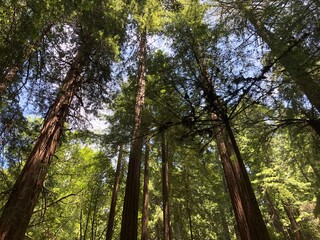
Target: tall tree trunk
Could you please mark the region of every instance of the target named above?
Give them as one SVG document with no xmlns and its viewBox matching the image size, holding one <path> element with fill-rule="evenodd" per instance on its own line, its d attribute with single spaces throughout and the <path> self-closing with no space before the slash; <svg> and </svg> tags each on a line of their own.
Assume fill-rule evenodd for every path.
<svg viewBox="0 0 320 240">
<path fill-rule="evenodd" d="M 46 27 L 45 25 L 41 33 L 41 34 L 38 39 L 34 41 L 34 43 L 29 46 L 25 51 L 23 58 L 24 58 L 23 61 L 30 59 L 30 58 L 34 52 L 34 49 L 38 48 L 41 42 L 44 38 L 50 31 L 53 25 L 54 24 L 48 24 Z M 0 94 L 2 94 L 5 90 L 12 82 L 14 78 L 17 74 L 19 70 L 20 70 L 22 66 L 14 65 L 15 66 L 10 66 L 4 77 L 4 79 L 0 79 Z"/>
<path fill-rule="evenodd" d="M 93 202 L 94 200 L 93 212 L 91 222 L 91 239 L 95 239 L 96 233 L 96 222 L 95 224 L 97 216 L 98 202 L 99 201 L 98 197 L 100 190 L 100 186 L 99 186 L 94 195 Z"/>
<path fill-rule="evenodd" d="M 190 199 L 189 201 L 191 194 L 189 188 L 189 178 L 188 169 L 185 169 L 185 175 L 186 179 L 185 184 L 186 198 L 185 196 L 186 208 L 188 217 L 188 221 L 190 234 L 190 239 L 192 240 L 194 239 L 193 235 L 193 231 L 192 216 L 190 206 Z"/>
<path fill-rule="evenodd" d="M 188 221 L 190 233 L 190 239 L 192 240 L 194 239 L 193 234 L 193 226 L 192 221 L 191 210 L 188 202 L 186 208 L 187 206 L 187 209 Z"/>
<path fill-rule="evenodd" d="M 184 224 L 180 221 L 184 220 L 181 218 L 181 214 L 184 212 L 182 211 L 183 207 L 182 208 L 181 203 L 174 203 L 174 205 L 172 208 L 172 209 L 174 212 L 172 215 L 174 219 L 173 232 L 174 230 L 174 239 L 179 240 L 183 240 L 188 239 L 189 236 L 188 235 L 183 233 L 182 229 L 184 230 L 182 226 L 184 226 Z"/>
<path fill-rule="evenodd" d="M 224 117 L 224 120 L 220 119 L 216 114 L 212 114 L 213 120 L 218 122 L 219 126 L 216 126 L 214 133 L 215 133 L 216 139 L 225 176 L 237 222 L 239 232 L 242 240 L 248 239 L 262 239 L 267 240 L 269 237 L 266 226 L 261 213 L 248 175 L 237 145 L 228 119 Z"/>
<path fill-rule="evenodd" d="M 145 156 L 144 167 L 144 179 L 143 196 L 143 200 L 142 219 L 142 223 L 141 240 L 148 240 L 148 222 L 149 214 L 148 216 L 149 198 L 149 170 L 150 150 L 150 138 L 148 135 L 148 138 L 146 142 Z"/>
<path fill-rule="evenodd" d="M 169 197 L 169 184 L 168 163 L 168 146 L 165 134 L 165 133 L 164 129 L 161 133 L 161 143 L 162 163 L 162 183 L 163 203 L 163 211 L 164 231 L 164 239 L 167 240 L 171 240 L 171 235 L 170 218 Z"/>
<path fill-rule="evenodd" d="M 106 236 L 106 240 L 112 240 L 114 222 L 116 206 L 118 190 L 119 186 L 119 181 L 121 172 L 123 151 L 123 144 L 120 144 L 119 149 L 118 157 L 115 175 L 114 184 L 113 189 L 111 202 L 110 209 L 109 217 L 108 222 Z"/>
<path fill-rule="evenodd" d="M 285 42 L 280 38 L 265 27 L 263 23 L 257 18 L 255 13 L 252 7 L 252 1 L 237 1 L 237 5 L 239 9 L 255 28 L 257 33 L 262 39 L 263 41 L 267 43 L 271 50 L 273 54 L 278 58 L 280 63 L 284 66 L 286 70 L 305 95 L 306 95 L 310 102 L 318 111 L 320 114 L 320 84 L 317 78 L 311 74 L 308 70 L 307 61 L 310 60 L 310 56 L 306 50 L 300 44 L 302 43 L 296 42 L 291 43 L 289 42 Z"/>
<path fill-rule="evenodd" d="M 215 124 L 214 131 L 214 135 L 216 139 L 225 177 L 233 207 L 240 235 L 242 240 L 256 240 L 261 239 L 266 240 L 270 239 L 261 213 L 246 169 L 244 164 L 227 115 L 227 110 L 224 104 L 214 90 L 210 75 L 209 75 L 203 58 L 199 58 L 195 51 L 195 55 L 201 75 L 199 83 L 204 93 L 207 105 L 211 112 L 211 116 L 212 120 Z"/>
<path fill-rule="evenodd" d="M 130 149 L 128 170 L 124 202 L 122 218 L 121 232 L 120 237 L 121 240 L 137 240 L 138 220 L 139 194 L 140 188 L 140 170 L 142 150 L 142 144 L 143 140 L 141 132 L 142 109 L 144 105 L 145 91 L 146 63 L 145 65 L 146 57 L 146 50 L 147 38 L 146 29 L 144 29 L 140 37 L 139 60 L 139 67 L 138 78 L 137 93 L 135 103 L 134 121 L 132 137 Z"/>
<path fill-rule="evenodd" d="M 45 119 L 43 127 L 33 149 L 30 154 L 24 167 L 21 173 L 16 181 L 8 200 L 3 210 L 0 220 L 0 239 L 17 240 L 23 239 L 40 193 L 53 156 L 57 147 L 63 127 L 65 121 L 67 116 L 69 107 L 80 83 L 80 75 L 85 62 L 86 56 L 83 48 L 80 48 L 69 71 L 68 72 L 61 88 L 53 105 L 49 111 Z"/>
</svg>

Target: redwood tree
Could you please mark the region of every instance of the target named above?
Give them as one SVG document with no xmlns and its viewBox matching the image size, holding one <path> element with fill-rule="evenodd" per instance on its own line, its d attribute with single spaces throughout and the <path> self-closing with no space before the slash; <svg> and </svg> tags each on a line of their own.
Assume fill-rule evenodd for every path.
<svg viewBox="0 0 320 240">
<path fill-rule="evenodd" d="M 2 213 L 0 220 L 0 238 L 13 240 L 16 239 L 23 239 L 36 204 L 52 159 L 57 148 L 66 118 L 68 114 L 69 107 L 81 81 L 81 73 L 87 59 L 87 54 L 86 49 L 83 45 L 79 49 L 59 91 L 56 100 L 48 112 L 46 117 L 40 134 L 30 154 L 22 171 L 12 189 L 12 191 Z"/>
<path fill-rule="evenodd" d="M 169 176 L 168 169 L 169 165 L 168 158 L 168 144 L 165 133 L 165 130 L 162 130 L 161 135 L 161 146 L 162 166 L 162 185 L 163 205 L 163 211 L 164 231 L 164 239 L 167 240 L 171 240 L 172 238 L 171 234 L 170 219 L 169 197 Z"/>
<path fill-rule="evenodd" d="M 143 177 L 144 175 L 143 195 L 143 199 L 142 218 L 142 223 L 141 240 L 147 240 L 148 238 L 148 220 L 149 216 L 148 212 L 149 206 L 149 176 L 150 168 L 149 170 L 150 152 L 150 137 L 148 136 L 145 146 L 144 168 L 144 172 Z"/>
<path fill-rule="evenodd" d="M 216 89 L 219 85 L 214 82 L 227 81 L 220 72 L 221 70 L 216 66 L 215 61 L 221 61 L 215 53 L 215 45 L 220 34 L 219 29 L 212 30 L 204 21 L 201 13 L 205 14 L 206 10 L 205 6 L 194 4 L 191 8 L 187 9 L 177 17 L 177 22 L 172 30 L 172 36 L 176 37 L 174 44 L 177 58 L 174 60 L 181 61 L 179 70 L 188 76 L 184 80 L 193 85 L 193 92 L 201 91 L 197 97 L 203 97 L 203 100 L 206 105 L 205 110 L 209 113 L 213 128 L 212 133 L 217 145 L 225 177 L 231 200 L 241 239 L 270 239 L 257 201 L 248 174 L 237 144 L 231 125 L 227 104 L 218 94 Z M 193 79 L 193 83 L 189 81 L 188 77 Z M 194 9 L 198 9 L 197 13 Z"/>
<path fill-rule="evenodd" d="M 129 158 L 128 172 L 127 177 L 122 219 L 121 231 L 120 240 L 126 240 L 137 239 L 138 221 L 139 194 L 140 188 L 140 170 L 142 151 L 142 146 L 143 140 L 141 128 L 142 116 L 142 112 L 144 104 L 145 94 L 146 63 L 146 56 L 147 36 L 146 29 L 143 29 L 140 35 L 139 60 L 138 80 L 137 85 L 137 92 L 135 101 L 134 118 L 133 130 L 132 134 Z"/>
<path fill-rule="evenodd" d="M 116 206 L 118 191 L 122 165 L 123 157 L 123 144 L 120 144 L 119 149 L 117 164 L 116 169 L 112 194 L 108 222 L 106 236 L 106 240 L 112 240 L 114 222 Z"/>
</svg>

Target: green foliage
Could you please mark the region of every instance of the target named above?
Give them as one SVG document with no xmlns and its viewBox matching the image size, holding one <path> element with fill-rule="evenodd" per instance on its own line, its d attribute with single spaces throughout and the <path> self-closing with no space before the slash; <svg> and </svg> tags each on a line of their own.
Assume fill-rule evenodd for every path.
<svg viewBox="0 0 320 240">
<path fill-rule="evenodd" d="M 204 70 L 199 68 L 199 62 L 204 62 L 213 87 L 224 102 L 263 215 L 272 239 L 287 239 L 293 228 L 285 207 L 290 208 L 305 239 L 320 239 L 319 220 L 320 206 L 319 113 L 308 101 L 305 94 L 279 62 L 282 53 L 272 51 L 262 42 L 238 5 L 238 1 L 157 1 L 153 0 L 137 1 L 106 0 L 92 1 L 60 0 L 38 1 L 32 0 L 10 1 L 1 0 L 0 8 L 0 84 L 5 83 L 7 87 L 0 100 L 0 208 L 5 204 L 8 195 L 41 129 L 42 117 L 31 119 L 24 115 L 31 109 L 38 116 L 45 116 L 57 93 L 57 89 L 66 75 L 79 46 L 85 46 L 89 59 L 81 76 L 81 85 L 73 101 L 62 142 L 55 154 L 37 206 L 27 233 L 33 239 L 103 239 L 105 235 L 112 192 L 117 144 L 129 142 L 132 130 L 136 85 L 137 59 L 135 54 L 137 49 L 136 38 L 145 30 L 148 36 L 146 91 L 142 124 L 143 130 L 149 129 L 151 137 L 149 231 L 150 239 L 162 239 L 163 217 L 160 132 L 165 131 L 169 142 L 169 196 L 173 239 L 194 239 L 236 239 L 235 221 L 213 134 L 216 123 L 209 118 L 205 95 L 199 86 Z M 292 48 L 287 54 L 301 60 L 301 65 L 316 79 L 319 74 L 319 4 L 315 1 L 280 1 L 244 1 L 247 11 L 254 9 L 254 16 L 286 46 Z M 119 238 L 126 163 L 122 171 L 114 234 L 114 240 Z M 109 124 L 103 135 L 94 134 L 86 119 L 100 117 Z M 12 83 L 4 82 L 5 76 L 13 66 L 19 69 Z M 169 44 L 163 50 L 152 42 L 158 39 Z M 282 225 L 283 231 L 276 224 Z"/>
</svg>

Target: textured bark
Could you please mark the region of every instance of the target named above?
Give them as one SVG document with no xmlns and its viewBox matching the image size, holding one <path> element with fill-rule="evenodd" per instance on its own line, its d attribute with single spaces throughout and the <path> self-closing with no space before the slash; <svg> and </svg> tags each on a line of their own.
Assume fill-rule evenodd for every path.
<svg viewBox="0 0 320 240">
<path fill-rule="evenodd" d="M 135 103 L 134 124 L 130 149 L 128 171 L 125 194 L 122 218 L 121 232 L 120 237 L 121 240 L 137 240 L 138 220 L 139 194 L 140 188 L 140 170 L 142 150 L 142 144 L 143 140 L 141 132 L 142 109 L 144 105 L 145 91 L 145 82 L 146 68 L 145 64 L 146 58 L 146 31 L 144 30 L 141 34 L 140 38 L 139 59 L 139 67 L 138 78 L 137 93 Z"/>
<path fill-rule="evenodd" d="M 39 136 L 33 148 L 21 173 L 16 181 L 8 200 L 3 210 L 0 220 L 0 239 L 17 240 L 23 239 L 40 193 L 53 156 L 57 147 L 63 127 L 65 121 L 67 116 L 69 107 L 80 82 L 80 75 L 85 62 L 85 54 L 80 49 L 75 59 L 68 72 L 61 88 L 53 105 L 49 111 L 45 119 L 43 127 Z"/>
<path fill-rule="evenodd" d="M 238 226 L 239 233 L 242 239 L 250 239 L 250 232 L 249 223 L 245 213 L 246 209 L 244 205 L 243 201 L 241 197 L 242 193 L 241 191 L 241 187 L 235 175 L 233 164 L 231 157 L 235 157 L 234 153 L 230 147 L 231 145 L 227 135 L 224 136 L 221 134 L 225 134 L 225 130 L 222 126 L 222 128 L 216 130 L 215 133 L 221 160 L 223 167 L 224 173 L 230 196 L 236 219 Z M 217 115 L 213 114 L 214 119 L 216 122 Z"/>
<path fill-rule="evenodd" d="M 224 104 L 218 96 L 215 91 L 206 67 L 204 59 L 198 58 L 196 52 L 195 55 L 201 74 L 199 81 L 200 86 L 203 90 L 208 108 L 211 112 L 211 116 L 212 120 L 215 124 L 214 133 L 216 140 L 225 177 L 236 219 L 240 236 L 242 240 L 256 240 L 261 239 L 266 240 L 270 239 L 251 184 L 246 168 L 244 164 L 227 115 L 227 110 Z"/>
<path fill-rule="evenodd" d="M 145 156 L 144 167 L 144 179 L 143 196 L 143 200 L 142 219 L 142 223 L 141 240 L 148 240 L 148 222 L 149 214 L 148 216 L 149 198 L 149 172 L 150 144 L 150 137 L 148 137 L 146 144 Z"/>
<path fill-rule="evenodd" d="M 114 184 L 113 189 L 111 202 L 110 209 L 109 217 L 108 222 L 106 236 L 106 240 L 110 240 L 112 239 L 114 223 L 115 214 L 117 198 L 119 185 L 119 181 L 121 172 L 123 157 L 122 158 L 123 152 L 123 145 L 122 143 L 119 147 L 119 150 L 117 163 L 115 175 Z"/>
<path fill-rule="evenodd" d="M 308 70 L 307 61 L 310 61 L 310 56 L 306 50 L 299 43 L 295 43 L 285 42 L 276 35 L 267 29 L 264 25 L 255 15 L 254 10 L 250 7 L 251 3 L 250 1 L 237 1 L 237 5 L 239 10 L 243 12 L 245 16 L 255 28 L 258 35 L 261 37 L 263 41 L 267 43 L 271 50 L 273 54 L 278 58 L 280 63 L 284 66 L 286 70 L 305 95 L 306 95 L 310 102 L 318 111 L 320 114 L 320 84 L 317 77 L 312 75 Z"/>
<path fill-rule="evenodd" d="M 162 131 L 161 135 L 161 143 L 162 163 L 162 184 L 163 204 L 163 211 L 164 231 L 164 239 L 167 240 L 171 240 L 171 235 L 170 218 L 169 197 L 169 183 L 168 162 L 168 145 L 166 140 L 165 131 Z"/>
</svg>

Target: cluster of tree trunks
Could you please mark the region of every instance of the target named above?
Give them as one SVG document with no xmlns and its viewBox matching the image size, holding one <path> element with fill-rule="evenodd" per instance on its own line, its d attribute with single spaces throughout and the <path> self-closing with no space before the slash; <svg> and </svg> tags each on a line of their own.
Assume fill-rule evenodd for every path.
<svg viewBox="0 0 320 240">
<path fill-rule="evenodd" d="M 270 238 L 258 204 L 245 166 L 243 161 L 230 124 L 225 105 L 216 93 L 203 58 L 199 57 L 199 55 L 195 49 L 194 54 L 197 61 L 200 73 L 199 83 L 204 93 L 207 105 L 209 109 L 214 127 L 214 136 L 217 143 L 224 174 L 232 203 L 240 237 L 245 240 L 260 239 L 268 240 Z"/>
<path fill-rule="evenodd" d="M 81 83 L 81 74 L 88 58 L 87 48 L 80 46 L 71 66 L 60 88 L 55 101 L 45 117 L 41 132 L 11 192 L 0 219 L 0 240 L 23 239 L 36 204 L 43 186 L 47 172 L 59 142 L 72 100 Z M 218 96 L 207 70 L 206 62 L 194 51 L 200 74 L 199 85 L 204 94 L 214 128 L 213 134 L 217 143 L 224 174 L 229 192 L 237 224 L 238 234 L 242 240 L 270 239 L 244 163 L 235 138 L 225 104 Z M 138 218 L 140 183 L 140 172 L 143 142 L 142 121 L 142 115 L 145 99 L 146 69 L 147 32 L 145 28 L 140 34 L 138 81 L 135 103 L 134 120 L 130 150 L 120 236 L 120 240 L 136 240 L 138 235 Z M 285 44 L 279 39 L 257 18 L 248 1 L 236 1 L 237 7 L 251 23 L 260 37 L 268 44 L 273 53 L 305 94 L 313 106 L 320 112 L 320 84 L 308 70 L 307 63 L 309 56 L 306 50 L 300 45 L 299 38 L 296 42 Z M 169 169 L 168 144 L 164 129 L 161 134 L 162 172 L 163 216 L 163 235 L 165 240 L 172 239 L 170 223 L 169 198 Z M 149 171 L 150 138 L 148 139 L 145 152 L 142 227 L 141 240 L 148 240 Z M 112 240 L 113 230 L 122 159 L 123 145 L 120 145 L 106 235 L 107 240 Z M 275 229 L 285 237 L 289 235 L 284 229 L 277 210 L 267 192 L 264 197 Z M 294 238 L 299 240 L 303 237 L 296 220 L 292 206 L 288 203 L 283 203 L 283 207 L 289 219 Z M 12 66 L 7 72 L 3 80 L 0 84 L 0 93 L 4 92 L 7 84 L 13 80 L 19 70 L 19 66 Z M 29 58 L 46 33 L 51 29 L 50 24 L 31 48 L 26 51 L 25 57 Z M 187 210 L 191 239 L 193 239 L 191 209 L 187 200 Z M 224 232 L 228 232 L 228 228 L 224 214 L 224 210 L 220 209 Z M 313 128 L 318 131 L 318 121 Z M 226 239 L 230 239 L 230 235 L 225 235 Z"/>
<path fill-rule="evenodd" d="M 106 236 L 106 240 L 110 240 L 112 239 L 114 224 L 115 215 L 116 211 L 117 196 L 118 194 L 119 184 L 121 172 L 123 157 L 123 144 L 120 144 L 119 149 L 118 157 L 115 175 L 114 180 L 114 184 L 112 193 L 112 197 L 110 207 L 108 222 Z"/>
</svg>

